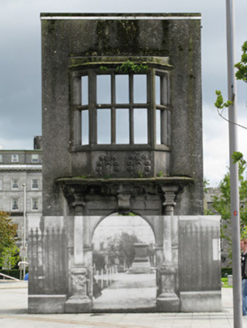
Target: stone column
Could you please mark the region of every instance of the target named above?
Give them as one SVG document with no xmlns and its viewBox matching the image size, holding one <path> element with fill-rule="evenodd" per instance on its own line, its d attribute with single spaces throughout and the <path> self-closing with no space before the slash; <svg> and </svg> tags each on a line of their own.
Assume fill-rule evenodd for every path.
<svg viewBox="0 0 247 328">
<path fill-rule="evenodd" d="M 174 210 L 175 202 L 174 203 L 175 194 L 178 189 L 175 185 L 170 187 L 163 187 L 162 189 L 164 193 L 165 201 L 163 204 L 164 208 L 163 229 L 163 261 L 162 265 L 160 269 L 159 280 L 160 293 L 157 299 L 157 307 L 158 311 L 163 312 L 178 312 L 180 305 L 180 301 L 178 297 L 175 292 L 175 272 L 176 272 L 172 257 L 172 227 L 171 222 Z"/>
<path fill-rule="evenodd" d="M 71 292 L 72 296 L 69 298 L 65 304 L 65 312 L 70 313 L 77 313 L 88 312 L 91 308 L 92 304 L 90 299 L 87 295 L 87 285 L 89 280 L 88 277 L 88 271 L 84 263 L 84 255 L 83 244 L 84 240 L 83 231 L 83 208 L 85 204 L 82 202 L 75 202 L 73 205 L 75 206 L 74 225 L 74 264 L 70 274 L 71 282 Z"/>
</svg>

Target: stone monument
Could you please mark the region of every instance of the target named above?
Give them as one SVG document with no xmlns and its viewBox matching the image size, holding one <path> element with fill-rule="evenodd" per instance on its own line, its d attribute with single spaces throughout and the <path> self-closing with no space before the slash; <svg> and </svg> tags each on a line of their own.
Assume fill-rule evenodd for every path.
<svg viewBox="0 0 247 328">
<path fill-rule="evenodd" d="M 152 228 L 155 238 L 155 254 L 157 291 L 156 310 L 163 312 L 220 310 L 220 261 L 218 256 L 219 218 L 203 218 L 203 169 L 202 146 L 201 71 L 201 14 L 70 14 L 42 13 L 41 18 L 42 42 L 43 198 L 43 213 L 38 230 L 30 232 L 29 241 L 29 313 L 76 313 L 93 311 L 92 236 L 98 224 L 106 217 L 113 213 L 127 214 L 131 212 L 141 216 Z"/>
</svg>

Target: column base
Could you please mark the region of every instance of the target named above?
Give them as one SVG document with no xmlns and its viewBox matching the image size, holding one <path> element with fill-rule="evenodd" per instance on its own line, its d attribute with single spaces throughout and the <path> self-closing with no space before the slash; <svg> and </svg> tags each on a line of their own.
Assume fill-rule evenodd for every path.
<svg viewBox="0 0 247 328">
<path fill-rule="evenodd" d="M 92 308 L 92 304 L 91 300 L 87 297 L 83 298 L 80 298 L 76 296 L 73 296 L 67 300 L 65 304 L 65 313 L 86 313 L 90 312 Z"/>
<path fill-rule="evenodd" d="M 167 294 L 169 293 L 164 293 L 160 294 L 156 301 L 157 311 L 160 312 L 179 312 L 180 308 L 180 301 L 178 297 L 175 293 Z"/>
<path fill-rule="evenodd" d="M 29 295 L 28 298 L 28 313 L 31 314 L 51 314 L 64 313 L 64 307 L 66 299 L 66 295 Z"/>
<path fill-rule="evenodd" d="M 194 291 L 192 292 L 180 292 L 181 304 L 181 312 L 218 312 L 222 311 L 221 291 Z"/>
</svg>

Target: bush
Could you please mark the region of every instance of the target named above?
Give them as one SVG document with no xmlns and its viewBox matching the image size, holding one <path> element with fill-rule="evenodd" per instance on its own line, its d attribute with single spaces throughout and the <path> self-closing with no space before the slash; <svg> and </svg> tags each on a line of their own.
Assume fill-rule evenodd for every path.
<svg viewBox="0 0 247 328">
<path fill-rule="evenodd" d="M 228 267 L 224 268 L 221 268 L 221 277 L 227 277 L 228 275 L 232 275 L 232 268 L 226 268 Z"/>
<path fill-rule="evenodd" d="M 20 270 L 18 269 L 13 269 L 9 270 L 0 270 L 0 273 L 2 273 L 15 278 L 20 279 Z M 26 267 L 26 273 L 28 273 L 28 269 Z M 2 277 L 1 278 L 2 280 Z"/>
</svg>

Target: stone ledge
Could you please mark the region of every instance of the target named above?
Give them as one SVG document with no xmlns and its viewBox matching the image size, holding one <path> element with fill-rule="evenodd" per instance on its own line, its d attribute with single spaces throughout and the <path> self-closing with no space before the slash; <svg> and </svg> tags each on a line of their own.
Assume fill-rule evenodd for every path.
<svg viewBox="0 0 247 328">
<path fill-rule="evenodd" d="M 181 312 L 222 312 L 221 291 L 194 291 L 192 292 L 180 292 L 181 308 Z"/>
<path fill-rule="evenodd" d="M 28 313 L 31 314 L 49 314 L 60 313 L 64 313 L 64 307 L 67 297 L 67 295 L 29 295 L 28 298 Z"/>
</svg>

